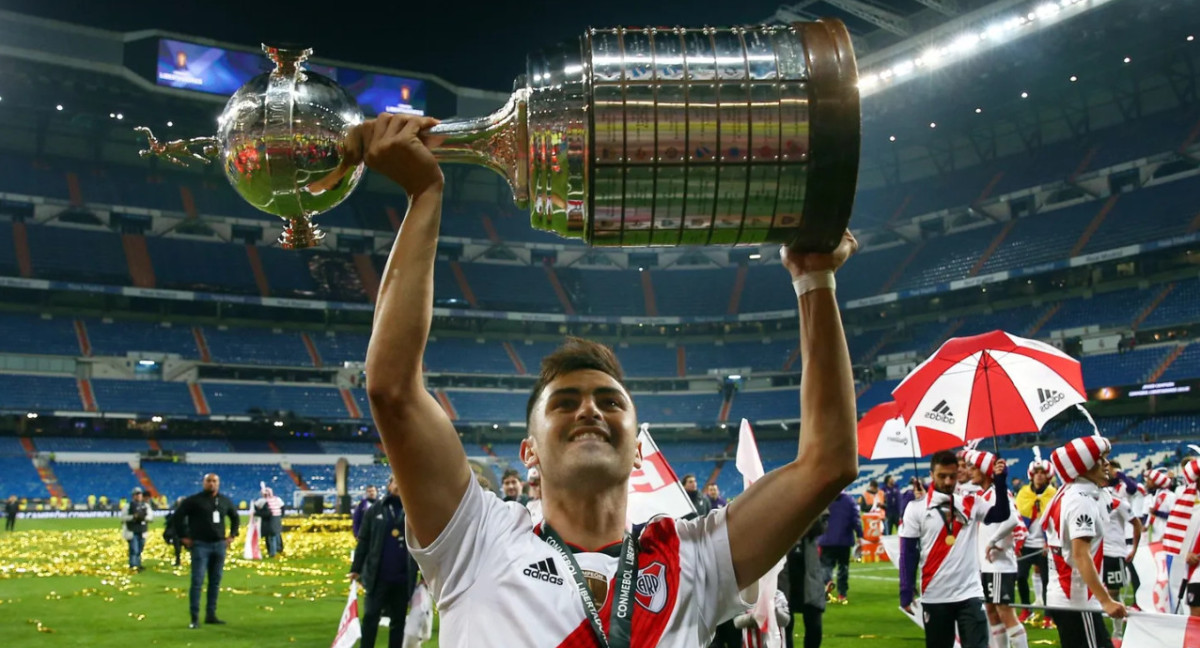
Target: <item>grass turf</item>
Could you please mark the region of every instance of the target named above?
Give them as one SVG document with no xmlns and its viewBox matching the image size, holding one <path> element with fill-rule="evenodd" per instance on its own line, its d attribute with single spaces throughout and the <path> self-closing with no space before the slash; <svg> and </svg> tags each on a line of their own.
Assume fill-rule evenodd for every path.
<svg viewBox="0 0 1200 648">
<path fill-rule="evenodd" d="M 242 561 L 240 543 L 230 552 L 222 584 L 219 614 L 229 625 L 187 630 L 189 575 L 186 551 L 182 568 L 174 568 L 172 550 L 160 540 L 161 522 L 155 524 L 143 557 L 146 570 L 136 575 L 126 570 L 127 550 L 114 520 L 18 520 L 16 533 L 0 534 L 0 644 L 13 647 L 36 646 L 41 647 L 218 646 L 225 648 L 272 646 L 328 646 L 332 641 L 345 600 L 349 553 L 354 545 L 348 529 L 284 533 L 285 557 L 271 561 Z M 823 648 L 857 648 L 861 646 L 923 646 L 923 632 L 897 610 L 896 571 L 888 564 L 854 564 L 851 569 L 850 604 L 830 606 L 825 615 Z M 1055 632 L 1030 631 L 1030 645 L 1057 646 Z M 802 645 L 803 625 L 797 617 L 797 646 Z"/>
</svg>

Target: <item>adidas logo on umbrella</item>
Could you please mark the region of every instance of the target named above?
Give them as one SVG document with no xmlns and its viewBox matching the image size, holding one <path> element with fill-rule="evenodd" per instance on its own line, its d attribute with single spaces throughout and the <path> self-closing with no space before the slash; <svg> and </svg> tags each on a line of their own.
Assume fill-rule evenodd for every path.
<svg viewBox="0 0 1200 648">
<path fill-rule="evenodd" d="M 925 417 L 930 420 L 937 421 L 949 424 L 954 424 L 956 420 L 953 413 L 945 400 L 941 400 L 937 405 L 933 407 L 931 411 L 925 413 Z"/>
<path fill-rule="evenodd" d="M 1061 391 L 1039 388 L 1037 389 L 1040 406 L 1040 411 L 1045 412 L 1063 400 L 1065 396 Z"/>
</svg>

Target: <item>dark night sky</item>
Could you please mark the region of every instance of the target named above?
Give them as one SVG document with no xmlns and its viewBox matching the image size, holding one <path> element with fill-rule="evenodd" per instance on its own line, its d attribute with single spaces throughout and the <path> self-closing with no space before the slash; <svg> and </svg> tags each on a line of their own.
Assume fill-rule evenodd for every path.
<svg viewBox="0 0 1200 648">
<path fill-rule="evenodd" d="M 701 26 L 761 23 L 782 3 L 778 0 L 609 0 L 587 3 L 528 0 L 521 2 L 328 2 L 319 4 L 305 0 L 297 2 L 158 0 L 0 0 L 0 8 L 20 13 L 118 31 L 161 29 L 255 47 L 262 41 L 295 42 L 314 47 L 316 55 L 356 63 L 435 74 L 457 85 L 509 92 L 513 78 L 523 71 L 526 52 L 581 35 L 586 27 L 661 25 Z"/>
</svg>

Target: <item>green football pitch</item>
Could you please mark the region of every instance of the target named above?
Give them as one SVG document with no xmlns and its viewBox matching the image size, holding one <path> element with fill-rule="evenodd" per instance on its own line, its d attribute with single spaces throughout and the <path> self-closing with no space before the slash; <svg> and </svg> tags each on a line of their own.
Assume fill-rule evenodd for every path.
<svg viewBox="0 0 1200 648">
<path fill-rule="evenodd" d="M 346 599 L 346 575 L 353 543 L 346 522 L 325 530 L 295 530 L 284 534 L 285 556 L 267 561 L 242 561 L 240 543 L 226 564 L 218 614 L 229 624 L 188 630 L 188 561 L 185 551 L 183 567 L 175 568 L 170 548 L 160 539 L 161 523 L 156 521 L 144 555 L 144 573 L 128 572 L 126 543 L 120 538 L 116 520 L 18 520 L 15 533 L 0 534 L 0 644 L 9 647 L 46 647 L 215 646 L 221 648 L 273 646 L 330 646 Z M 922 632 L 897 610 L 897 572 L 888 564 L 852 564 L 849 604 L 830 606 L 824 617 L 824 648 L 847 648 L 863 646 L 923 646 Z M 1057 646 L 1054 632 L 1031 631 L 1031 646 Z M 801 645 L 802 628 L 797 628 L 797 645 Z M 436 639 L 424 645 L 437 646 Z"/>
</svg>

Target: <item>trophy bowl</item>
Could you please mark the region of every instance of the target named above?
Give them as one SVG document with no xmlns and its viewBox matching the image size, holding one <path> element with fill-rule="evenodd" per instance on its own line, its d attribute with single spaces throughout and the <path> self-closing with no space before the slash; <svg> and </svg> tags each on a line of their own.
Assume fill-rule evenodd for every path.
<svg viewBox="0 0 1200 648">
<path fill-rule="evenodd" d="M 580 38 L 528 55 L 526 70 L 506 104 L 495 113 L 479 118 L 446 120 L 430 130 L 444 139 L 433 152 L 441 162 L 478 164 L 493 169 L 508 181 L 516 205 L 530 209 L 532 227 L 601 246 L 749 245 L 780 242 L 803 252 L 835 249 L 849 221 L 857 179 L 861 125 L 857 70 L 848 31 L 838 20 L 822 20 L 783 26 L 716 28 L 591 29 Z M 322 235 L 311 219 L 346 199 L 360 181 L 363 167 L 341 168 L 346 136 L 364 118 L 355 101 L 332 81 L 303 67 L 312 50 L 263 47 L 277 67 L 249 81 L 232 96 L 218 120 L 218 136 L 160 143 L 143 127 L 151 145 L 140 153 L 182 163 L 219 159 L 233 188 L 253 206 L 288 221 L 279 243 L 290 249 L 317 246 Z"/>
</svg>

